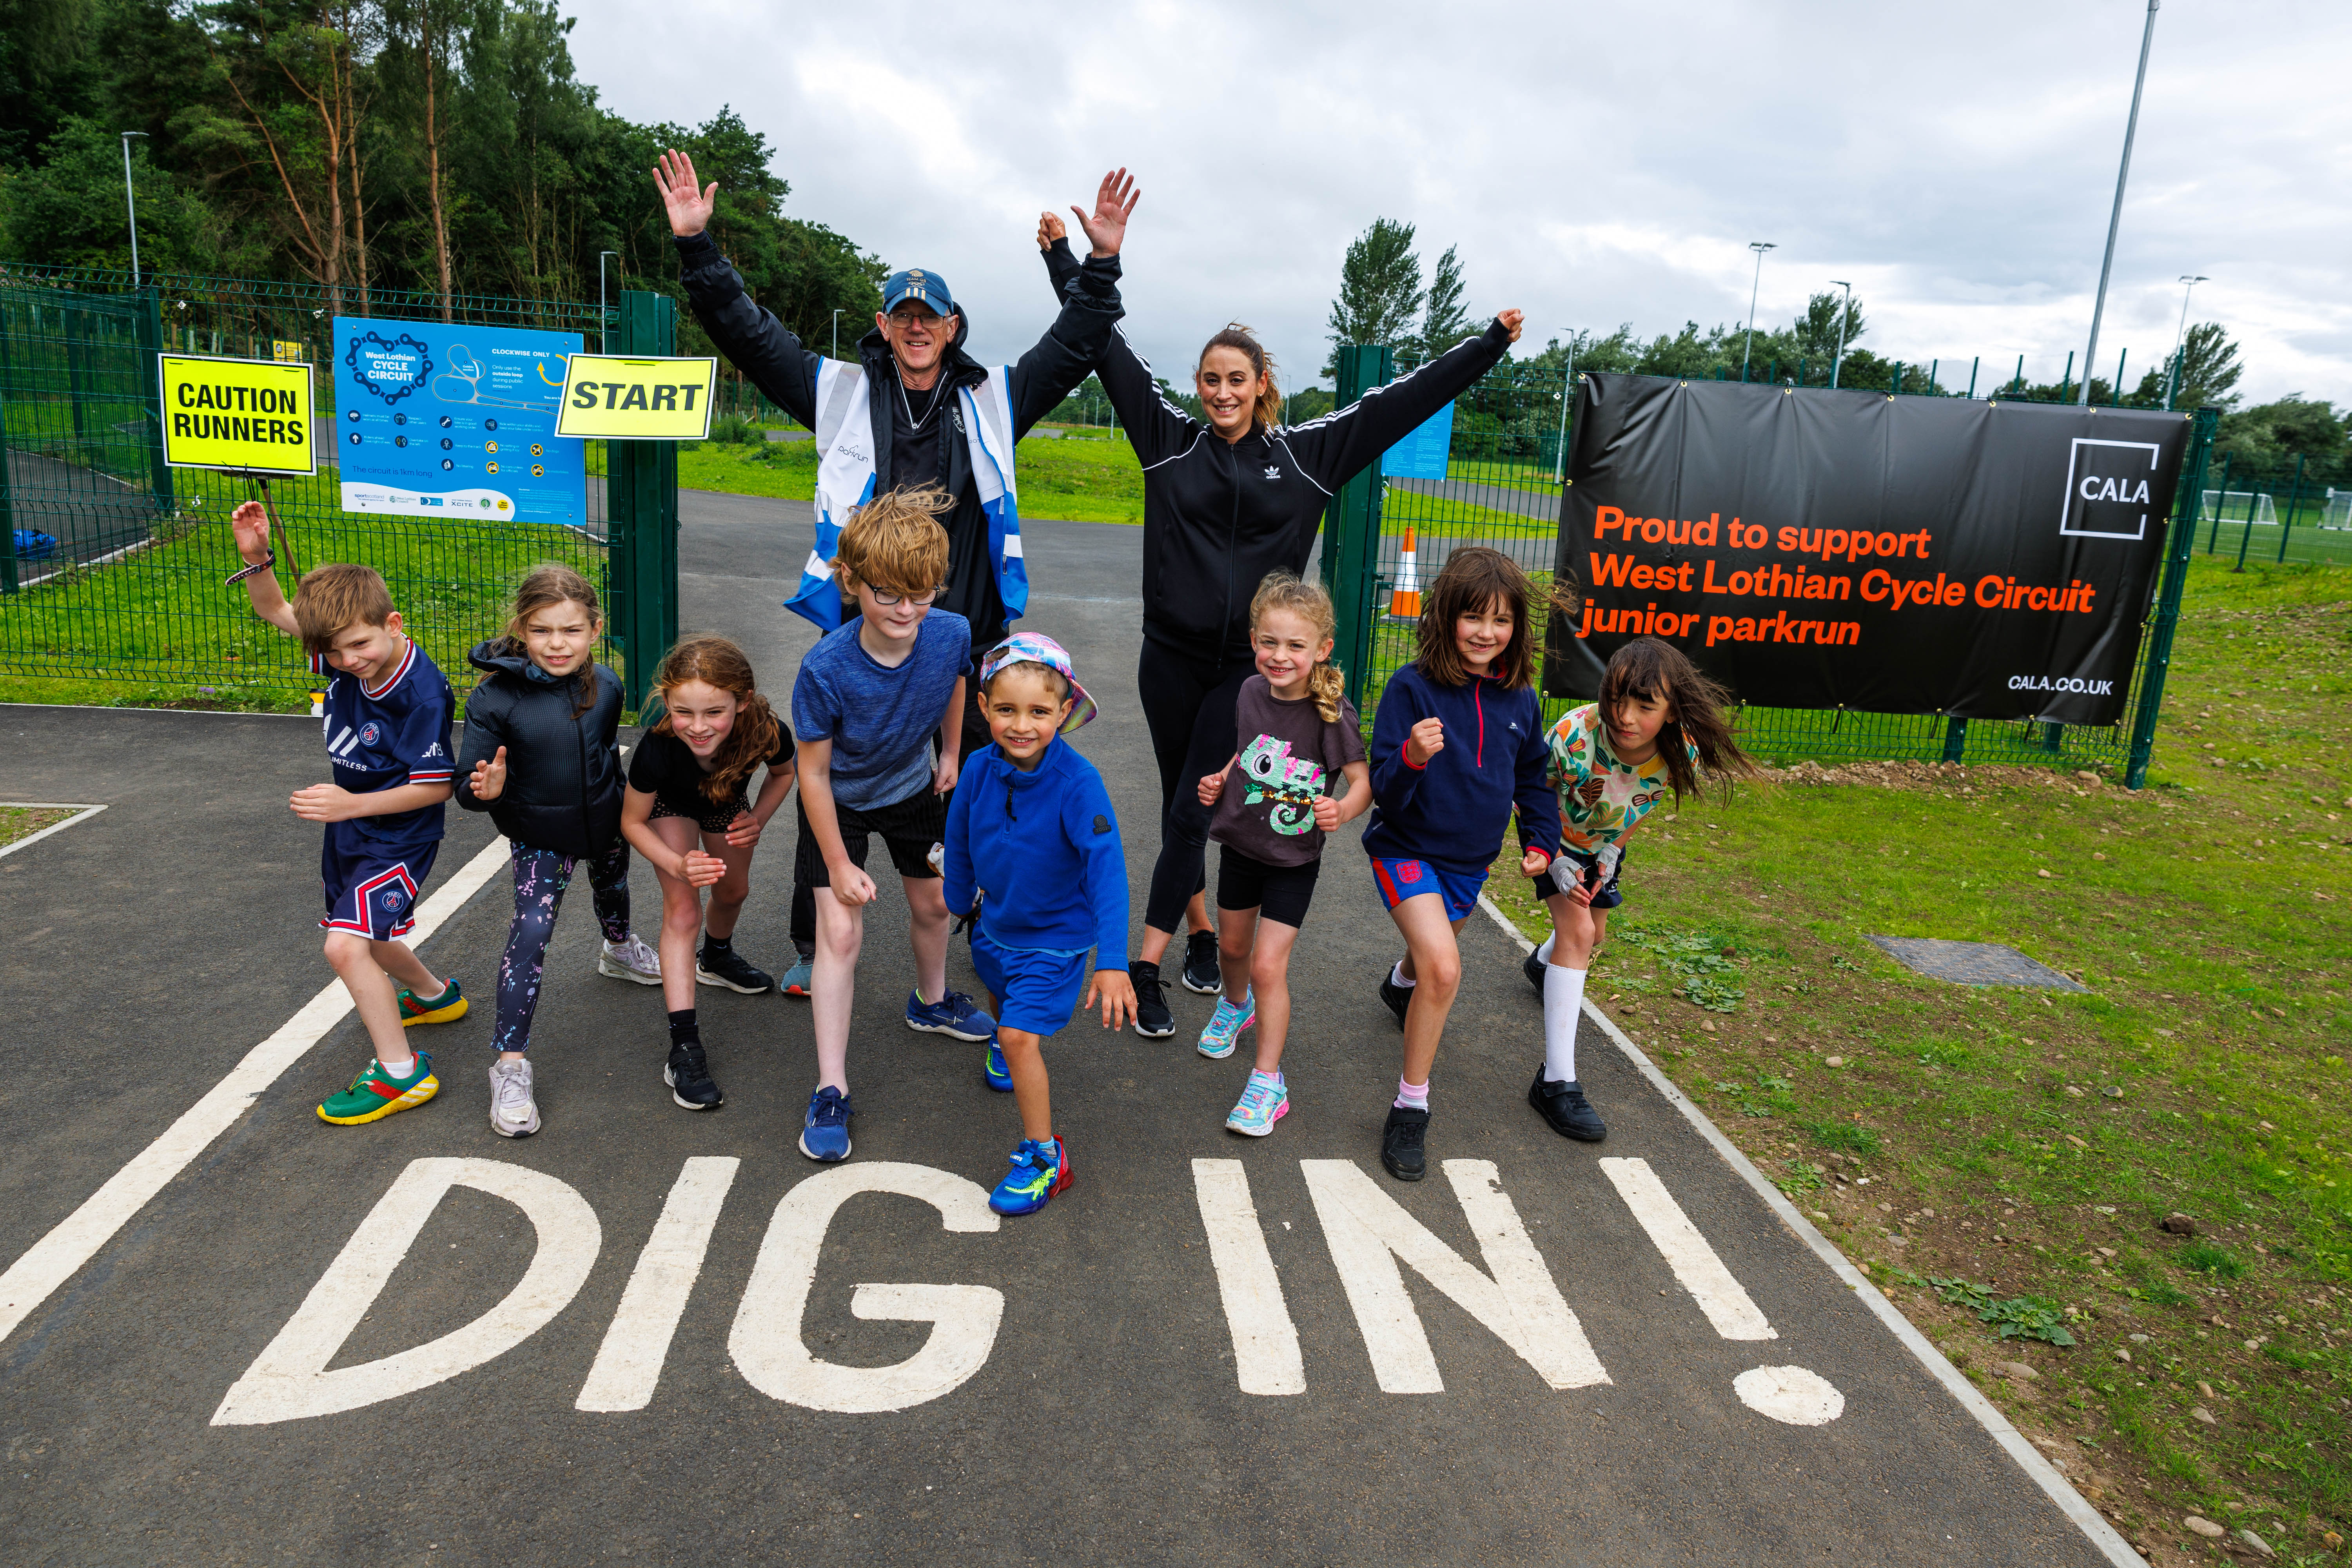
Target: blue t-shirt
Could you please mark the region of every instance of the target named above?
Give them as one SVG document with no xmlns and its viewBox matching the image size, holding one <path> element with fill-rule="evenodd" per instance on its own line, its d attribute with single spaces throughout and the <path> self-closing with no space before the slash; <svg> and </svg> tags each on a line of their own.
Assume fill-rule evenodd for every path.
<svg viewBox="0 0 2352 1568">
<path fill-rule="evenodd" d="M 325 693 L 323 728 L 335 784 L 352 794 L 368 794 L 409 784 L 449 784 L 455 765 L 447 744 L 456 710 L 455 696 L 444 674 L 414 641 L 398 665 L 377 688 L 367 689 L 355 675 L 336 671 L 314 656 L 310 663 L 314 672 L 332 675 Z M 438 803 L 405 812 L 354 818 L 327 825 L 329 837 L 348 848 L 391 852 L 412 850 L 444 837 L 446 805 Z"/>
<path fill-rule="evenodd" d="M 792 727 L 801 742 L 833 742 L 829 787 L 837 805 L 867 811 L 898 803 L 929 787 L 932 774 L 928 739 L 940 729 L 956 683 L 967 671 L 971 650 L 971 625 L 954 613 L 933 607 L 918 626 L 914 646 L 901 664 L 887 668 L 872 658 L 857 641 L 863 618 L 854 618 L 826 636 L 802 659 L 793 693 Z"/>
</svg>

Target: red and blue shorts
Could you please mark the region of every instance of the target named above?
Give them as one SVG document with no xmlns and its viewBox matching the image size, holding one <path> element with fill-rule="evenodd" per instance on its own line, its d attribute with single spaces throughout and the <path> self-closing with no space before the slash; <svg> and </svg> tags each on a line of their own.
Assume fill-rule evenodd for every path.
<svg viewBox="0 0 2352 1568">
<path fill-rule="evenodd" d="M 322 847 L 321 870 L 327 912 L 319 923 L 321 929 L 361 935 L 379 942 L 404 936 L 415 926 L 415 910 L 439 848 L 437 839 L 403 851 L 357 845 L 339 845 L 331 834 Z"/>
<path fill-rule="evenodd" d="M 1472 875 L 1444 870 L 1423 859 L 1387 858 L 1370 857 L 1375 880 L 1386 906 L 1392 910 L 1408 899 L 1426 894 L 1441 896 L 1447 919 L 1453 922 L 1465 919 L 1475 910 L 1487 874 L 1483 869 Z"/>
</svg>

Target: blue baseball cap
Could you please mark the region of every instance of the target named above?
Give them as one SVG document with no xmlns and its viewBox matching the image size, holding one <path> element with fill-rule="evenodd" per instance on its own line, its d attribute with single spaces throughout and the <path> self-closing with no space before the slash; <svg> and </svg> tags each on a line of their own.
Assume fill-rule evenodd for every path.
<svg viewBox="0 0 2352 1568">
<path fill-rule="evenodd" d="M 895 310 L 898 304 L 910 300 L 924 304 L 942 317 L 954 314 L 957 309 L 948 285 L 935 273 L 914 268 L 893 273 L 885 281 L 883 291 L 883 310 L 886 314 Z"/>
</svg>

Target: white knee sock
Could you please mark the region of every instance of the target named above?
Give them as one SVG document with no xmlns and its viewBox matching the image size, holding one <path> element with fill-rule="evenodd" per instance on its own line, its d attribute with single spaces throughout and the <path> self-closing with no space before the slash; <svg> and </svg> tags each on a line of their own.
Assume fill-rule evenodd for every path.
<svg viewBox="0 0 2352 1568">
<path fill-rule="evenodd" d="M 1556 933 L 1547 936 L 1535 952 L 1534 955 L 1539 963 L 1549 963 L 1556 945 Z"/>
<path fill-rule="evenodd" d="M 1587 971 L 1546 965 L 1544 997 L 1546 1049 L 1545 1079 L 1550 1082 L 1576 1082 L 1575 1041 Z"/>
</svg>

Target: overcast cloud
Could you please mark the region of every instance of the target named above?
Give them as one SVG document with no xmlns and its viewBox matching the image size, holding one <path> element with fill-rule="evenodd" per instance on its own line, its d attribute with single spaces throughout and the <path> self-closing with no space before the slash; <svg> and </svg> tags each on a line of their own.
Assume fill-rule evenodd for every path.
<svg viewBox="0 0 2352 1568">
<path fill-rule="evenodd" d="M 1753 240 L 1770 240 L 1757 319 L 1783 323 L 1833 277 L 1853 281 L 1880 355 L 1943 363 L 1946 386 L 1981 354 L 1985 386 L 2014 371 L 2052 381 L 2086 336 L 2145 9 L 2134 0 L 1920 5 L 1412 4 L 875 4 L 785 8 L 740 0 L 569 0 L 581 74 L 631 119 L 698 122 L 728 102 L 772 140 L 793 215 L 830 224 L 898 266 L 934 268 L 970 306 L 982 356 L 1007 357 L 1045 328 L 1053 305 L 1031 242 L 1037 209 L 1086 200 L 1107 165 L 1129 165 L 1146 193 L 1127 247 L 1129 331 L 1163 374 L 1182 378 L 1201 341 L 1231 317 L 1252 322 L 1287 365 L 1316 369 L 1345 245 L 1377 216 L 1417 223 L 1425 260 L 1458 243 L 1475 310 L 1527 309 L 1529 348 L 1569 326 L 1656 332 L 1746 316 Z M 2251 400 L 2297 392 L 2352 404 L 2352 5 L 2176 0 L 2160 13 L 2100 352 L 2101 375 L 2128 349 L 2127 383 L 2171 351 L 2186 273 L 2204 273 L 2189 319 L 2221 321 L 2242 346 Z"/>
</svg>

